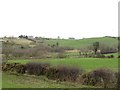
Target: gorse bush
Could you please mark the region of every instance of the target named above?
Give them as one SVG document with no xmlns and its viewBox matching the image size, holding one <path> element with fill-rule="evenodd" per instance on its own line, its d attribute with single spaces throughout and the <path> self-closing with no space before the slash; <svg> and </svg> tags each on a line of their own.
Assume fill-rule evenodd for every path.
<svg viewBox="0 0 120 90">
<path fill-rule="evenodd" d="M 3 71 L 18 72 L 16 73 L 24 74 L 35 75 L 39 76 L 40 75 L 44 75 L 49 79 L 51 79 L 59 81 L 68 81 L 80 83 L 84 85 L 89 85 L 102 87 L 107 88 L 120 88 L 120 73 L 111 71 L 112 70 L 102 68 L 100 69 L 95 70 L 90 72 L 84 73 L 85 72 L 81 69 L 75 68 L 76 67 L 60 66 L 50 66 L 50 64 L 45 63 L 29 62 L 31 63 L 23 64 L 25 65 L 18 63 L 14 63 L 8 64 L 10 63 L 3 63 L 2 68 Z"/>
<path fill-rule="evenodd" d="M 26 66 L 21 64 L 17 64 L 15 67 L 15 71 L 18 73 L 24 74 L 26 71 Z"/>
<path fill-rule="evenodd" d="M 32 63 L 27 63 L 26 66 L 26 72 L 31 75 L 44 75 L 45 74 L 47 69 L 50 65 L 46 63 L 36 63 L 30 62 Z"/>
<path fill-rule="evenodd" d="M 5 71 L 15 71 L 16 67 L 16 65 L 17 63 L 12 64 L 6 63 L 5 62 L 2 66 L 2 70 Z"/>
<path fill-rule="evenodd" d="M 75 81 L 79 75 L 80 72 L 78 68 L 70 67 L 68 67 L 62 66 L 58 68 L 59 74 L 58 72 L 58 76 L 60 80 L 69 81 L 70 80 L 71 81 Z"/>
<path fill-rule="evenodd" d="M 56 79 L 60 81 L 75 81 L 79 75 L 80 74 L 84 71 L 81 69 L 80 71 L 78 68 L 70 67 L 62 66 L 58 66 L 60 67 L 53 67 L 49 68 L 46 75 L 47 77 L 52 79 Z"/>
<path fill-rule="evenodd" d="M 55 67 L 51 67 L 47 70 L 46 74 L 47 78 L 51 79 L 55 79 L 54 80 L 58 78 L 57 76 L 58 72 L 58 69 Z"/>
<path fill-rule="evenodd" d="M 24 74 L 26 70 L 26 66 L 18 63 L 14 63 L 10 64 L 6 63 L 8 64 L 3 64 L 2 66 L 2 70 L 5 71 L 10 71 L 19 73 Z"/>
<path fill-rule="evenodd" d="M 99 86 L 103 86 L 104 88 L 111 87 L 113 79 L 114 79 L 114 76 L 112 71 L 108 69 L 99 69 L 94 71 L 93 71 L 82 75 L 82 80 L 83 78 L 82 82 L 83 81 L 82 83 L 88 85 L 98 86 L 97 85 Z"/>
</svg>

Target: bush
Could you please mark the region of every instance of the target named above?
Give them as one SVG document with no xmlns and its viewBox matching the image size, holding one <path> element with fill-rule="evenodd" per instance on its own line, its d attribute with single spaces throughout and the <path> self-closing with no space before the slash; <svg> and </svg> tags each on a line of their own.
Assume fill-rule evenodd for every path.
<svg viewBox="0 0 120 90">
<path fill-rule="evenodd" d="M 26 70 L 28 74 L 33 75 L 42 75 L 46 74 L 46 71 L 47 69 L 50 65 L 46 63 L 36 63 L 30 62 L 32 63 L 27 63 L 26 66 Z"/>
<path fill-rule="evenodd" d="M 94 71 L 93 71 L 89 73 L 85 74 L 82 75 L 83 82 L 82 83 L 86 85 L 100 86 L 105 87 L 103 88 L 111 87 L 111 86 L 113 79 L 113 72 L 111 70 L 107 69 L 99 69 Z"/>
<path fill-rule="evenodd" d="M 55 68 L 57 67 L 53 67 L 49 68 L 46 76 L 51 79 L 56 79 L 60 81 L 76 81 L 76 80 L 79 75 L 80 74 L 81 74 L 83 70 L 79 70 L 78 68 L 68 67 L 62 66 L 58 66 L 60 67 Z"/>
<path fill-rule="evenodd" d="M 58 70 L 59 70 L 59 74 L 57 75 L 59 75 L 59 79 L 63 81 L 70 81 L 68 80 L 72 81 L 76 81 L 76 80 L 80 73 L 79 70 L 80 69 L 69 67 L 62 66 L 64 67 L 59 67 Z"/>
<path fill-rule="evenodd" d="M 63 53 L 58 53 L 58 56 L 56 57 L 61 58 L 66 58 L 66 55 Z"/>
<path fill-rule="evenodd" d="M 114 58 L 114 55 L 110 55 L 108 56 L 106 57 L 108 58 Z"/>
<path fill-rule="evenodd" d="M 2 70 L 5 71 L 10 71 L 19 73 L 23 73 L 21 74 L 25 73 L 25 69 L 26 71 L 25 66 L 26 65 L 24 65 L 17 63 L 10 63 L 12 64 L 7 63 L 3 63 L 2 66 Z"/>
<path fill-rule="evenodd" d="M 57 76 L 58 72 L 58 69 L 55 67 L 51 67 L 47 70 L 46 74 L 47 78 L 52 79 L 54 80 L 58 78 Z"/>
<path fill-rule="evenodd" d="M 98 54 L 94 57 L 97 58 L 105 58 L 105 55 L 103 54 Z"/>
<path fill-rule="evenodd" d="M 53 49 L 45 45 L 41 44 L 37 45 L 38 46 L 31 47 L 28 45 L 23 46 L 13 43 L 7 43 L 3 42 L 2 53 L 3 55 L 3 59 L 7 60 L 14 59 L 18 59 L 29 58 L 30 60 L 31 56 L 33 58 L 48 58 L 46 56 L 49 52 L 53 52 L 54 51 L 55 52 Z M 60 48 L 58 51 L 61 50 Z"/>
<path fill-rule="evenodd" d="M 26 71 L 26 66 L 21 64 L 17 64 L 15 67 L 16 72 L 19 73 L 24 74 Z"/>
<path fill-rule="evenodd" d="M 116 83 L 116 88 L 118 88 L 119 90 L 120 86 L 120 72 L 116 72 L 115 75 L 117 80 Z"/>
<path fill-rule="evenodd" d="M 120 58 L 120 55 L 117 57 Z"/>
<path fill-rule="evenodd" d="M 110 55 L 111 58 L 114 58 L 114 55 Z"/>
<path fill-rule="evenodd" d="M 55 52 L 62 53 L 64 52 L 64 48 L 60 47 L 57 47 L 53 48 L 54 53 Z"/>
<path fill-rule="evenodd" d="M 2 65 L 2 70 L 5 71 L 13 71 L 15 66 L 13 65 L 15 64 L 11 64 L 5 63 Z"/>
</svg>

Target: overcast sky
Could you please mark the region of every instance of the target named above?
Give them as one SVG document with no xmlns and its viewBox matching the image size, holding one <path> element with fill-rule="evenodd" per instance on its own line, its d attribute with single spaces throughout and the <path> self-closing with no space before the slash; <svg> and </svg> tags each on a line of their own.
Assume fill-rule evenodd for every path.
<svg viewBox="0 0 120 90">
<path fill-rule="evenodd" d="M 28 35 L 50 37 L 57 38 L 55 37 L 59 36 L 62 38 L 74 37 L 77 38 L 97 37 L 106 36 L 118 36 L 118 1 L 120 0 L 0 0 L 0 36 L 18 36 L 22 34 L 24 35 Z"/>
</svg>

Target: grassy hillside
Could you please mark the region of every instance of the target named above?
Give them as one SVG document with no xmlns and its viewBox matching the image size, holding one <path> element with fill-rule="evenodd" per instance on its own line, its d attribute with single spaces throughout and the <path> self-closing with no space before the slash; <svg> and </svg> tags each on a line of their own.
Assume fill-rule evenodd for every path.
<svg viewBox="0 0 120 90">
<path fill-rule="evenodd" d="M 106 37 L 101 37 L 97 38 L 88 38 L 76 40 L 64 39 L 56 39 L 44 40 L 46 39 L 42 40 L 44 39 L 35 40 L 38 42 L 36 43 L 30 40 L 24 39 L 4 39 L 4 41 L 8 41 L 7 40 L 10 42 L 13 42 L 17 44 L 27 45 L 34 44 L 42 43 L 52 45 L 57 43 L 58 41 L 59 45 L 59 46 L 66 47 L 81 48 L 87 48 L 87 47 L 92 45 L 94 41 L 95 43 L 96 41 L 101 42 L 99 43 L 104 44 L 111 47 L 116 46 L 116 48 L 118 44 L 118 40 L 116 38 Z"/>
<path fill-rule="evenodd" d="M 56 44 L 58 41 L 60 47 L 61 46 L 70 47 L 79 48 L 85 48 L 93 44 L 93 42 L 96 42 L 97 41 L 101 43 L 102 44 L 108 45 L 108 46 L 112 47 L 113 46 L 117 46 L 118 44 L 118 40 L 114 38 L 106 37 L 102 37 L 98 38 L 89 38 L 76 40 L 62 39 L 57 39 L 51 40 L 53 39 L 49 40 L 44 40 L 45 43 L 52 45 L 52 44 Z"/>
<path fill-rule="evenodd" d="M 88 88 L 93 88 L 93 87 L 81 85 L 76 83 L 64 82 L 57 82 L 52 80 L 48 80 L 46 77 L 42 76 L 34 76 L 22 75 L 9 73 L 3 72 L 2 88 L 86 88 L 90 87 Z"/>
<path fill-rule="evenodd" d="M 44 62 L 42 63 L 46 62 L 44 63 L 49 63 L 54 66 L 61 65 L 63 65 L 75 67 L 82 68 L 86 71 L 88 71 L 86 72 L 90 71 L 100 68 L 108 68 L 113 70 L 116 71 L 118 70 L 118 58 L 110 58 L 112 59 L 104 58 L 66 58 L 62 59 L 55 58 L 51 59 L 45 59 L 31 60 L 10 60 L 7 62 L 12 63 L 16 62 L 26 64 L 24 63 L 33 62 Z"/>
<path fill-rule="evenodd" d="M 23 45 L 29 45 L 34 42 L 30 40 L 29 40 L 22 38 L 24 39 L 18 39 L 15 38 L 11 39 L 4 39 L 4 41 L 12 42 L 13 43 Z"/>
</svg>

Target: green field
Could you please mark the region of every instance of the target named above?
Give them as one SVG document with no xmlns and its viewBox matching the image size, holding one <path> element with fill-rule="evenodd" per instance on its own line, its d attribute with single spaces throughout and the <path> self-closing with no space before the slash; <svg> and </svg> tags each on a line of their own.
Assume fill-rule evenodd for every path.
<svg viewBox="0 0 120 90">
<path fill-rule="evenodd" d="M 3 88 L 95 88 L 90 86 L 85 86 L 78 83 L 66 82 L 59 82 L 52 80 L 47 79 L 45 76 L 41 76 L 27 75 L 16 74 L 5 72 L 3 72 L 3 76 L 2 85 Z M 69 66 L 74 67 L 81 68 L 85 70 L 87 72 L 92 71 L 99 68 L 108 68 L 112 70 L 117 71 L 118 69 L 118 58 L 109 58 L 111 59 L 105 58 L 67 58 L 61 59 L 54 58 L 50 59 L 44 59 L 28 60 L 9 60 L 8 63 L 13 63 L 15 62 L 25 64 L 29 62 L 34 62 L 49 63 L 54 66 L 61 65 Z"/>
<path fill-rule="evenodd" d="M 32 62 L 36 62 L 49 63 L 54 66 L 61 65 L 69 66 L 74 67 L 81 68 L 85 70 L 86 71 L 91 71 L 95 69 L 102 68 L 108 68 L 113 70 L 116 71 L 118 70 L 118 58 L 109 58 L 111 59 L 105 58 L 65 58 L 61 59 L 57 58 L 54 58 L 50 59 L 44 59 L 30 60 L 10 60 L 7 62 L 12 63 L 16 62 L 26 64 L 24 63 Z"/>
<path fill-rule="evenodd" d="M 16 74 L 5 72 L 3 73 L 2 88 L 95 88 L 91 86 L 85 86 L 77 83 L 67 82 L 57 82 L 53 80 L 50 80 L 43 76 L 34 76 L 22 75 Z"/>
<path fill-rule="evenodd" d="M 68 56 L 65 58 L 58 58 L 58 56 L 59 54 L 54 52 L 49 54 L 50 55 L 53 57 L 49 58 L 37 59 L 33 59 L 25 60 L 27 59 L 15 60 L 8 60 L 7 64 L 8 63 L 20 63 L 25 64 L 29 62 L 47 63 L 50 63 L 52 67 L 53 66 L 57 66 L 61 65 L 73 67 L 82 68 L 85 72 L 89 72 L 94 70 L 97 69 L 102 68 L 106 68 L 110 69 L 114 71 L 118 71 L 118 58 L 116 58 L 118 55 L 117 53 L 105 54 L 105 56 L 108 56 L 113 54 L 115 58 L 81 58 L 80 57 L 78 52 L 65 52 L 64 55 Z M 90 88 L 90 86 L 84 86 L 77 83 L 69 82 L 59 82 L 52 80 L 47 79 L 45 76 L 41 76 L 25 75 L 18 74 L 7 72 L 3 72 L 2 76 L 2 87 L 5 88 L 77 88 Z M 100 42 L 100 44 L 102 44 L 111 48 L 113 47 L 117 48 L 118 42 L 119 41 L 115 38 L 107 37 L 100 37 L 98 38 L 88 38 L 76 40 L 64 39 L 49 39 L 51 40 L 41 39 L 35 41 L 37 42 L 30 41 L 32 40 L 24 39 L 5 39 L 5 40 L 13 43 L 17 45 L 22 45 L 28 47 L 33 47 L 39 45 L 37 46 L 44 44 L 42 45 L 47 45 L 51 46 L 54 44 L 59 43 L 59 46 L 64 47 L 70 47 L 76 49 L 86 50 L 88 47 L 92 46 L 94 42 Z"/>
<path fill-rule="evenodd" d="M 115 46 L 115 48 L 118 44 L 118 40 L 116 38 L 106 37 L 99 37 L 97 38 L 91 38 L 77 39 L 73 40 L 67 39 L 52 39 L 48 40 L 42 39 L 36 40 L 37 43 L 34 43 L 33 41 L 26 39 L 2 39 L 5 41 L 9 40 L 9 42 L 13 42 L 17 44 L 25 45 L 36 44 L 36 45 L 41 42 L 43 42 L 43 44 L 48 44 L 52 45 L 57 43 L 58 41 L 59 45 L 59 46 L 66 47 L 77 48 L 75 49 L 82 48 L 86 48 L 92 45 L 94 41 L 95 42 L 100 42 L 100 44 L 103 44 L 111 47 Z"/>
<path fill-rule="evenodd" d="M 85 48 L 92 45 L 94 43 L 92 42 L 97 42 L 97 41 L 101 43 L 102 44 L 104 44 L 112 47 L 113 46 L 117 46 L 118 44 L 118 40 L 114 38 L 106 37 L 102 37 L 98 38 L 88 38 L 76 40 L 62 39 L 56 39 L 52 40 L 54 39 L 48 40 L 44 40 L 45 43 L 52 45 L 53 44 L 57 44 L 55 43 L 59 42 L 59 46 L 69 47 L 78 48 Z"/>
</svg>

